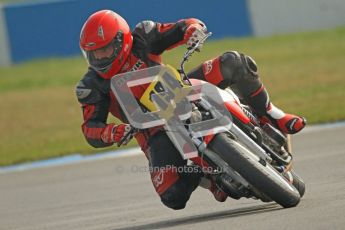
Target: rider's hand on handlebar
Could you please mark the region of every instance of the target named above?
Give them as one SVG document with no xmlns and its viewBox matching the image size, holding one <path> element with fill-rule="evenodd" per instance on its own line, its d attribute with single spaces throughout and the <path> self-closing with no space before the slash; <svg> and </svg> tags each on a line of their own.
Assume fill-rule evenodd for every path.
<svg viewBox="0 0 345 230">
<path fill-rule="evenodd" d="M 206 35 L 207 30 L 206 27 L 202 26 L 199 24 L 191 24 L 187 29 L 185 35 L 185 39 L 188 40 L 186 44 L 187 44 L 188 49 L 190 49 L 194 47 L 198 41 L 205 37 Z M 202 44 L 200 44 L 196 50 L 196 51 L 200 51 L 202 47 Z"/>
<path fill-rule="evenodd" d="M 101 135 L 101 138 L 104 143 L 118 143 L 122 141 L 122 145 L 126 145 L 130 140 L 132 136 L 131 135 L 127 135 L 130 130 L 131 130 L 131 126 L 128 124 L 118 124 L 120 125 L 109 124 L 104 130 Z M 124 141 L 123 138 L 126 138 Z"/>
</svg>

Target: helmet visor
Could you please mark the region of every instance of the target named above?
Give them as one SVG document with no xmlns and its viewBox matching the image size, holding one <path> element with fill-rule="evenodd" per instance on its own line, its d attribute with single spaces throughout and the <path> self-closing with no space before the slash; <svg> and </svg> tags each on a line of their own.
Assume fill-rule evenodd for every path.
<svg viewBox="0 0 345 230">
<path fill-rule="evenodd" d="M 122 49 L 123 43 L 123 38 L 124 38 L 123 34 L 120 30 L 111 42 L 103 47 L 100 48 L 95 50 L 89 51 L 87 51 L 83 50 L 84 55 L 88 61 L 89 65 L 97 71 L 104 72 L 108 71 L 112 65 L 114 61 L 119 55 Z"/>
</svg>

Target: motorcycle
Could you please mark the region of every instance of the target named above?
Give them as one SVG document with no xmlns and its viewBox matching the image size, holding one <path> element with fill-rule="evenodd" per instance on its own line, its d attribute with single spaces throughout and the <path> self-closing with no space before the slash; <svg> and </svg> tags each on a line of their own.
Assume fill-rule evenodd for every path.
<svg viewBox="0 0 345 230">
<path fill-rule="evenodd" d="M 292 167 L 293 158 L 289 146 L 289 139 L 269 123 L 261 124 L 258 118 L 247 105 L 243 104 L 233 91 L 229 88 L 222 90 L 208 83 L 189 79 L 185 73 L 184 66 L 192 55 L 205 41 L 212 33 L 208 34 L 185 52 L 178 70 L 168 65 L 161 65 L 117 75 L 111 79 L 111 88 L 132 127 L 131 131 L 122 139 L 125 140 L 142 130 L 154 127 L 163 127 L 174 145 L 184 159 L 187 159 L 203 168 L 205 176 L 214 180 L 221 189 L 234 199 L 247 198 L 259 199 L 264 202 L 269 202 L 273 201 L 285 208 L 296 206 L 305 192 L 305 183 Z M 130 92 L 131 87 L 144 84 L 149 85 L 140 99 L 134 97 Z"/>
</svg>

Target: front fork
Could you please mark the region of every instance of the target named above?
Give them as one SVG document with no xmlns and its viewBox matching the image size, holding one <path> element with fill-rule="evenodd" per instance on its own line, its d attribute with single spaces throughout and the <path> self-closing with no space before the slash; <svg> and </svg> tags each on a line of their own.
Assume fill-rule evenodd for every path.
<svg viewBox="0 0 345 230">
<path fill-rule="evenodd" d="M 285 136 L 287 139 L 287 141 L 285 145 L 284 146 L 285 149 L 290 153 L 292 153 L 292 145 L 291 140 L 292 142 L 291 137 L 291 135 L 287 134 L 285 134 Z"/>
</svg>

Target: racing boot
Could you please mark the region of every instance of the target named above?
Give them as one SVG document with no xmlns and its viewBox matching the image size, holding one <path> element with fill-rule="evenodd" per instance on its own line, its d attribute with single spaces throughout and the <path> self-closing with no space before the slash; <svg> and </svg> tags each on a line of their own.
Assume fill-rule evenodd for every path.
<svg viewBox="0 0 345 230">
<path fill-rule="evenodd" d="M 225 202 L 228 196 L 228 195 L 217 186 L 215 182 L 212 178 L 204 177 L 202 177 L 200 181 L 199 186 L 209 190 L 213 194 L 215 199 L 220 202 Z"/>
<path fill-rule="evenodd" d="M 269 105 L 267 109 L 267 113 L 274 125 L 285 134 L 294 134 L 300 131 L 305 127 L 306 123 L 306 119 L 303 117 L 298 116 L 291 114 L 284 113 L 284 112 L 276 107 L 271 103 L 269 103 Z"/>
<path fill-rule="evenodd" d="M 277 128 L 285 134 L 294 134 L 300 131 L 305 127 L 306 123 L 306 119 L 302 117 L 295 115 L 285 113 L 270 102 L 269 96 L 264 86 L 262 84 L 259 89 L 246 98 L 246 100 L 255 113 L 260 117 L 261 122 L 265 123 L 269 123 Z"/>
</svg>

